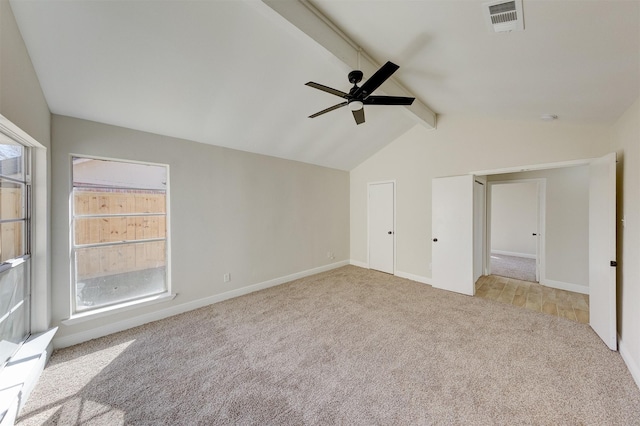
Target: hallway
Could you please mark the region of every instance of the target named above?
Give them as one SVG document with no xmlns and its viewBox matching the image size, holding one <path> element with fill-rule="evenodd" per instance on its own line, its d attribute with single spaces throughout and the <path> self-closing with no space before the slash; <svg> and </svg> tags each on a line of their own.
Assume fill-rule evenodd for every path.
<svg viewBox="0 0 640 426">
<path fill-rule="evenodd" d="M 476 283 L 476 292 L 475 296 L 521 307 L 531 310 L 541 312 L 575 321 L 581 323 L 589 324 L 589 295 L 546 287 L 534 282 L 525 281 L 493 275 L 480 277 Z"/>
</svg>

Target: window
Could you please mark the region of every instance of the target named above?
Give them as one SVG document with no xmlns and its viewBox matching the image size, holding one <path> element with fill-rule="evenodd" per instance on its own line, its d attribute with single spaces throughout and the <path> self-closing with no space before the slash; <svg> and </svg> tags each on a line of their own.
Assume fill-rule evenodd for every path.
<svg viewBox="0 0 640 426">
<path fill-rule="evenodd" d="M 29 149 L 20 145 L 11 143 L 8 139 L 3 138 L 0 144 L 0 367 L 4 365 L 29 335 L 30 329 L 30 288 L 29 235 L 30 209 L 29 205 L 30 183 Z"/>
<path fill-rule="evenodd" d="M 80 313 L 142 299 L 168 292 L 167 211 L 167 187 L 168 167 L 163 165 L 147 164 L 72 156 L 73 195 L 72 200 L 72 253 L 73 313 Z"/>
</svg>

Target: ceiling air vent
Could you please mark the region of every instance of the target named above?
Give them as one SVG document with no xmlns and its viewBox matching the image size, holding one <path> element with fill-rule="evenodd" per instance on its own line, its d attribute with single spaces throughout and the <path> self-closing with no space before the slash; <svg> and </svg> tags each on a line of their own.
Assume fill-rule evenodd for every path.
<svg viewBox="0 0 640 426">
<path fill-rule="evenodd" d="M 524 24 L 522 8 L 522 0 L 504 1 L 496 1 L 485 3 L 483 3 L 484 12 L 489 26 L 494 32 L 501 32 L 520 31 L 524 30 Z"/>
</svg>

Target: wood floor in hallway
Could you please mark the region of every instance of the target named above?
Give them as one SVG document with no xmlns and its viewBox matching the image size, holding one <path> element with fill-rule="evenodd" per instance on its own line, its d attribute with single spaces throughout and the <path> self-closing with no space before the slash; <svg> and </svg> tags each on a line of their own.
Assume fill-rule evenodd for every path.
<svg viewBox="0 0 640 426">
<path fill-rule="evenodd" d="M 518 306 L 535 311 L 542 312 L 582 323 L 589 324 L 589 296 L 584 294 L 546 287 L 538 283 L 492 275 L 480 277 L 476 283 L 476 296 Z"/>
</svg>

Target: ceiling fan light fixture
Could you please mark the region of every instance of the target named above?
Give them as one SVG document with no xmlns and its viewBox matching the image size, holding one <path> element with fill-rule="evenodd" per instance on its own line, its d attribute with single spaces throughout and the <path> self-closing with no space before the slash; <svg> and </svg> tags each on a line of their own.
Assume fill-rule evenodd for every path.
<svg viewBox="0 0 640 426">
<path fill-rule="evenodd" d="M 352 111 L 357 111 L 362 109 L 364 104 L 360 101 L 352 101 L 347 105 L 349 105 L 349 109 Z"/>
</svg>

